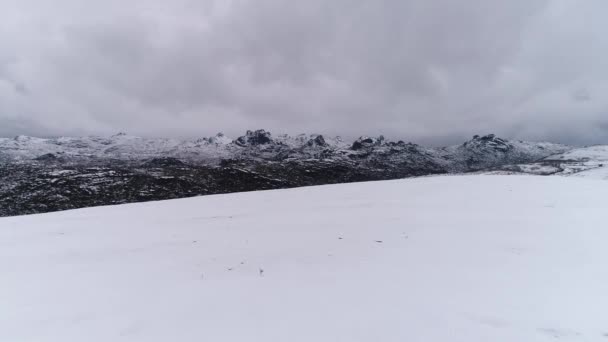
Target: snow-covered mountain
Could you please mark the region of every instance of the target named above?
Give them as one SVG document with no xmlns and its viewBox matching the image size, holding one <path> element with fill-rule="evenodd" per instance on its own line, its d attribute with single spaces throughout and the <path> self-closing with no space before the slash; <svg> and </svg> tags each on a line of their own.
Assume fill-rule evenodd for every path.
<svg viewBox="0 0 608 342">
<path fill-rule="evenodd" d="M 292 136 L 280 135 L 276 137 L 264 130 L 247 131 L 245 135 L 232 140 L 221 133 L 213 137 L 193 140 L 157 139 L 137 137 L 121 133 L 108 137 L 63 137 L 46 139 L 23 136 L 12 138 L 0 138 L 0 160 L 7 162 L 25 162 L 38 159 L 49 161 L 57 159 L 82 162 L 109 159 L 130 161 L 157 158 L 175 158 L 193 162 L 210 164 L 217 163 L 223 159 L 283 160 L 290 159 L 333 159 L 337 160 L 372 159 L 376 160 L 385 158 L 393 161 L 422 158 L 427 159 L 438 166 L 451 170 L 466 171 L 470 169 L 481 169 L 510 162 L 535 160 L 569 150 L 567 146 L 556 144 L 504 140 L 493 135 L 477 136 L 461 145 L 442 148 L 427 148 L 410 143 L 388 141 L 382 137 L 362 137 L 351 142 L 345 141 L 339 137 L 329 138 L 317 134 Z"/>
<path fill-rule="evenodd" d="M 533 342 L 556 341 L 607 341 L 606 315 L 608 279 L 605 262 L 608 258 L 605 197 L 608 192 L 608 182 L 567 177 L 498 176 L 471 175 L 434 177 L 234 194 L 96 208 L 22 217 L 0 218 L 0 341 L 88 342 L 235 341 L 270 342 L 401 341 Z"/>
<path fill-rule="evenodd" d="M 222 134 L 197 140 L 151 139 L 119 134 L 109 137 L 65 137 L 45 139 L 21 136 L 11 139 L 0 139 L 0 216 L 27 214 L 92 206 L 186 197 L 200 195 L 362 181 L 393 179 L 425 175 L 499 169 L 504 166 L 534 162 L 555 154 L 569 151 L 570 147 L 558 144 L 508 141 L 492 135 L 478 136 L 460 145 L 441 148 L 430 148 L 411 143 L 389 141 L 382 137 L 364 137 L 348 142 L 339 137 L 329 138 L 321 135 L 275 136 L 264 130 L 251 131 L 233 140 Z"/>
<path fill-rule="evenodd" d="M 213 163 L 223 158 L 227 158 L 258 153 L 264 154 L 282 152 L 286 150 L 296 150 L 303 152 L 324 149 L 336 150 L 347 147 L 339 137 L 327 139 L 320 135 L 300 135 L 293 137 L 286 135 L 273 136 L 264 130 L 256 131 L 247 131 L 245 135 L 233 140 L 221 133 L 211 137 L 192 140 L 160 139 L 136 137 L 121 133 L 108 137 L 75 137 L 39 138 L 24 136 L 18 136 L 14 138 L 0 138 L 0 160 L 9 161 L 26 161 L 41 158 L 45 159 L 59 158 L 82 161 L 103 159 L 134 160 L 168 157 L 183 159 L 194 162 L 202 162 Z"/>
<path fill-rule="evenodd" d="M 12 139 L 6 138 L 0 138 L 0 160 L 11 161 L 26 161 L 38 158 L 60 158 L 76 160 L 99 159 L 111 159 L 134 160 L 168 156 L 179 158 L 195 159 L 216 158 L 230 151 L 227 147 L 233 141 L 220 133 L 217 136 L 195 140 L 182 141 L 173 139 L 154 139 L 132 136 L 122 133 L 108 137 L 62 137 L 45 139 L 25 136 L 18 136 Z"/>
</svg>

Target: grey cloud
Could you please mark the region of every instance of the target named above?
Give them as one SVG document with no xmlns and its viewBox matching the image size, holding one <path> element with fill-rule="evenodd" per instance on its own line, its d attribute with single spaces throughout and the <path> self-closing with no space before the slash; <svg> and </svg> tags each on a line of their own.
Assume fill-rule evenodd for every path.
<svg viewBox="0 0 608 342">
<path fill-rule="evenodd" d="M 352 136 L 381 133 L 391 137 L 434 144 L 453 143 L 477 133 L 493 132 L 512 138 L 552 140 L 585 144 L 608 141 L 606 125 L 608 101 L 600 95 L 608 90 L 606 53 L 608 45 L 602 13 L 607 13 L 608 4 L 602 0 L 588 0 L 583 3 L 564 0 L 461 1 L 439 0 L 381 0 L 375 1 L 337 0 L 281 1 L 277 0 L 187 1 L 56 1 L 10 0 L 0 17 L 0 120 L 2 135 L 106 134 L 121 131 L 142 135 L 193 137 L 222 131 L 234 136 L 251 127 L 289 133 L 314 132 Z"/>
</svg>

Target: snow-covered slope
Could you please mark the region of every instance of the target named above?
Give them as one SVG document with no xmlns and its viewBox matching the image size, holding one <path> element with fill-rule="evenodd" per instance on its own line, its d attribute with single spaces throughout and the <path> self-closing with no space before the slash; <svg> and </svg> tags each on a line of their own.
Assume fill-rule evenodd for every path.
<svg viewBox="0 0 608 342">
<path fill-rule="evenodd" d="M 105 341 L 281 341 L 467 341 L 607 341 L 608 332 L 606 321 L 608 274 L 606 270 L 608 230 L 607 182 L 569 177 L 479 176 L 446 176 L 223 195 L 0 219 L 0 341 Z"/>
<path fill-rule="evenodd" d="M 560 174 L 571 175 L 578 177 L 608 179 L 608 145 L 599 145 L 597 146 L 591 146 L 572 150 L 562 154 L 556 155 L 546 158 L 547 161 L 552 162 L 559 162 L 564 170 Z"/>
<path fill-rule="evenodd" d="M 604 179 L 608 179 L 608 145 L 598 145 L 572 149 L 563 153 L 555 154 L 532 163 L 523 164 L 508 166 L 506 168 L 514 171 L 532 174 L 549 175 L 557 175 L 578 177 Z"/>
<path fill-rule="evenodd" d="M 215 159 L 225 156 L 230 153 L 229 145 L 233 141 L 220 133 L 214 137 L 191 140 L 159 139 L 145 138 L 120 133 L 109 137 L 100 137 L 94 136 L 80 137 L 39 138 L 24 136 L 18 136 L 14 138 L 0 138 L 0 160 L 19 161 L 27 161 L 47 155 L 53 155 L 57 157 L 83 159 L 93 158 L 98 159 L 106 158 L 128 160 L 171 156 L 172 157 L 188 159 Z"/>
<path fill-rule="evenodd" d="M 608 161 L 608 145 L 597 145 L 581 148 L 573 149 L 565 153 L 555 156 L 546 159 L 557 160 L 557 159 L 564 160 L 587 161 L 591 160 L 604 161 Z"/>
</svg>

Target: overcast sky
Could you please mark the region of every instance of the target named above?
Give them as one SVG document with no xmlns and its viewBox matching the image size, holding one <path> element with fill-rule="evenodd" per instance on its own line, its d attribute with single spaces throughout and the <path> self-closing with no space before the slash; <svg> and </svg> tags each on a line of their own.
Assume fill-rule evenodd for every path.
<svg viewBox="0 0 608 342">
<path fill-rule="evenodd" d="M 277 133 L 321 133 L 348 136 L 384 134 L 389 137 L 431 144 L 458 142 L 475 134 L 496 133 L 504 137 L 559 141 L 582 144 L 608 142 L 608 0 L 593 0 L 187 0 L 0 0 L 0 136 L 111 134 L 120 131 L 142 136 L 187 137 L 207 136 L 222 131 L 234 138 L 247 129 L 264 128 Z"/>
</svg>

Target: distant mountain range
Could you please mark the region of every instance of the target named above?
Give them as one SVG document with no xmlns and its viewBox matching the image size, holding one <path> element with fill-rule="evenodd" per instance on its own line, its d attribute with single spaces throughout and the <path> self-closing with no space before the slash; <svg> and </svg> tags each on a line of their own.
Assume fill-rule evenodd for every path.
<svg viewBox="0 0 608 342">
<path fill-rule="evenodd" d="M 597 168 L 604 164 L 596 156 L 565 145 L 542 142 L 510 141 L 492 135 L 476 136 L 460 145 L 439 148 L 427 147 L 401 141 L 389 141 L 383 137 L 361 137 L 353 141 L 319 135 L 275 136 L 264 130 L 256 130 L 232 140 L 221 133 L 213 137 L 194 140 L 152 139 L 132 136 L 122 133 L 107 137 L 76 137 L 40 138 L 21 136 L 13 138 L 0 138 L 0 216 L 36 213 L 91 206 L 165 199 L 210 194 L 349 182 L 391 179 L 436 174 L 474 172 L 496 172 L 546 174 L 573 173 Z"/>
<path fill-rule="evenodd" d="M 318 134 L 293 136 L 281 135 L 274 137 L 266 130 L 246 131 L 246 134 L 233 140 L 220 133 L 213 137 L 194 140 L 156 139 L 142 138 L 121 133 L 108 137 L 62 137 L 45 139 L 25 136 L 18 136 L 14 138 L 0 138 L 0 160 L 7 162 L 55 161 L 84 163 L 105 160 L 140 161 L 157 158 L 173 158 L 192 163 L 210 165 L 217 164 L 226 159 L 279 161 L 312 159 L 349 161 L 390 160 L 394 163 L 415 160 L 423 160 L 447 171 L 458 170 L 482 169 L 507 162 L 527 161 L 544 157 L 569 150 L 570 147 L 558 144 L 515 141 L 504 140 L 493 135 L 477 136 L 461 145 L 439 148 L 428 148 L 411 143 L 387 141 L 384 137 L 362 137 L 350 142 L 337 137 L 328 138 Z"/>
</svg>

